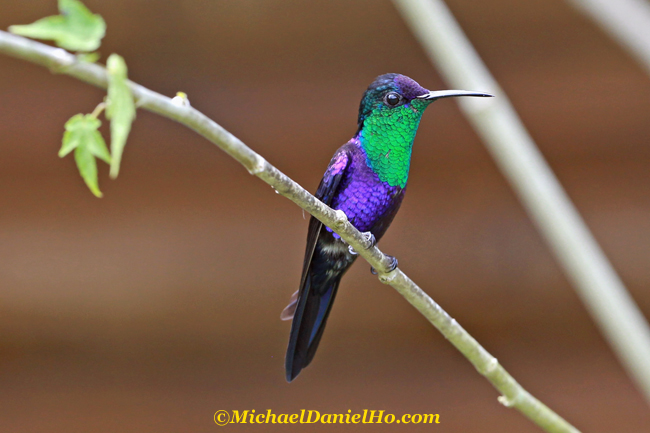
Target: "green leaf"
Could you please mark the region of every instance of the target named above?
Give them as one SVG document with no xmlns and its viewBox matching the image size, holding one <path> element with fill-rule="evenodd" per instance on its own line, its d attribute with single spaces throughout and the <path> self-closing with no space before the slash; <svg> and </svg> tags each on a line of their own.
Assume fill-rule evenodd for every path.
<svg viewBox="0 0 650 433">
<path fill-rule="evenodd" d="M 99 120 L 92 115 L 77 114 L 67 121 L 65 125 L 66 130 L 63 137 L 62 147 L 59 152 L 59 157 L 64 157 L 73 150 L 75 159 L 80 173 L 86 184 L 94 195 L 101 198 L 102 194 L 99 189 L 98 184 L 96 157 L 110 164 L 111 158 L 105 142 L 98 129 L 101 124 Z"/>
<path fill-rule="evenodd" d="M 86 184 L 93 194 L 98 197 L 101 198 L 103 194 L 99 191 L 98 180 L 97 165 L 94 157 L 87 147 L 81 146 L 75 149 L 74 157 L 80 173 Z"/>
<path fill-rule="evenodd" d="M 59 7 L 60 15 L 45 17 L 31 24 L 10 26 L 8 31 L 23 36 L 38 39 L 53 40 L 59 47 L 73 51 L 83 51 L 88 52 L 96 50 L 100 45 L 106 30 L 106 24 L 102 17 L 89 11 L 80 0 L 59 0 Z"/>
<path fill-rule="evenodd" d="M 111 178 L 115 178 L 119 175 L 120 164 L 124 148 L 136 113 L 136 109 L 133 97 L 127 81 L 127 67 L 123 58 L 116 54 L 111 54 L 107 60 L 108 80 L 108 93 L 106 101 L 106 117 L 110 120 L 111 142 L 111 149 L 112 161 L 110 171 Z"/>
</svg>

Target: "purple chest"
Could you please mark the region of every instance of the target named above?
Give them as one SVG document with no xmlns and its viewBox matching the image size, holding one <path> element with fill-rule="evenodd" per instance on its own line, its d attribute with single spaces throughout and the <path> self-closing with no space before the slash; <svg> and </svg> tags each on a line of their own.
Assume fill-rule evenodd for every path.
<svg viewBox="0 0 650 433">
<path fill-rule="evenodd" d="M 344 211 L 351 223 L 362 232 L 371 231 L 378 240 L 383 234 L 392 220 L 401 203 L 405 189 L 395 186 L 390 186 L 386 183 L 380 181 L 377 175 L 367 165 L 365 152 L 357 145 L 350 146 L 352 158 L 335 196 L 332 201 L 332 208 Z"/>
</svg>

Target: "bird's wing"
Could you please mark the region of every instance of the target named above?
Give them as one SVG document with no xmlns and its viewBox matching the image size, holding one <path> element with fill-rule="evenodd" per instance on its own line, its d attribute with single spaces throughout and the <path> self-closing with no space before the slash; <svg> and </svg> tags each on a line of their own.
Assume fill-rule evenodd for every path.
<svg viewBox="0 0 650 433">
<path fill-rule="evenodd" d="M 341 180 L 350 164 L 351 156 L 344 145 L 335 154 L 331 160 L 314 196 L 330 207 Z M 281 320 L 291 320 L 296 310 L 299 292 L 305 287 L 305 281 L 309 271 L 309 267 L 323 223 L 312 216 L 309 223 L 306 248 L 303 265 L 300 287 L 301 289 L 292 295 L 289 305 L 281 312 Z"/>
<path fill-rule="evenodd" d="M 321 222 L 312 216 L 309 224 L 308 237 L 300 288 L 296 296 L 292 297 L 292 303 L 283 311 L 282 318 L 293 318 L 285 364 L 287 381 L 292 381 L 311 361 L 317 348 L 339 284 L 341 272 L 336 276 L 330 275 L 331 257 L 324 255 L 322 250 L 318 247 L 322 226 Z M 347 147 L 343 146 L 333 157 L 315 195 L 327 205 L 331 205 L 340 187 L 341 182 L 350 166 L 351 154 L 347 151 Z"/>
</svg>

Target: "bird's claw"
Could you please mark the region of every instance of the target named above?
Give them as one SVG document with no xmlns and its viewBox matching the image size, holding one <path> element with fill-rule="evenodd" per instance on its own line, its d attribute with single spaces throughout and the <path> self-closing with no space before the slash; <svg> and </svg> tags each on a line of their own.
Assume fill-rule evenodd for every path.
<svg viewBox="0 0 650 433">
<path fill-rule="evenodd" d="M 398 261 L 396 257 L 387 255 L 390 261 L 388 272 L 391 272 L 396 269 L 398 265 Z M 371 266 L 370 270 L 373 275 L 377 275 L 378 273 L 375 268 Z"/>
<path fill-rule="evenodd" d="M 362 234 L 366 239 L 366 240 L 369 244 L 370 245 L 366 248 L 369 249 L 370 249 L 375 246 L 377 242 L 375 236 L 369 231 L 367 232 L 363 232 Z"/>
<path fill-rule="evenodd" d="M 398 266 L 398 260 L 396 257 L 387 255 L 387 256 L 390 260 L 389 272 L 391 272 L 397 268 Z"/>
<path fill-rule="evenodd" d="M 370 245 L 365 249 L 369 249 L 375 246 L 377 241 L 376 240 L 375 236 L 369 231 L 367 232 L 363 232 L 362 235 L 364 236 L 365 240 Z M 354 248 L 342 239 L 340 240 L 344 242 L 344 243 L 348 245 L 348 250 L 351 255 L 358 255 L 358 252 L 355 251 Z"/>
</svg>

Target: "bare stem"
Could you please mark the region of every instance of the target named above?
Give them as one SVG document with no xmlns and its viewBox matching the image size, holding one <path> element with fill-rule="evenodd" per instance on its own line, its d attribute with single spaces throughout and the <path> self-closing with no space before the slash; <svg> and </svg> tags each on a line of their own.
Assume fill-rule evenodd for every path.
<svg viewBox="0 0 650 433">
<path fill-rule="evenodd" d="M 266 182 L 282 195 L 291 200 L 335 231 L 377 270 L 380 281 L 393 287 L 401 294 L 443 334 L 476 368 L 478 372 L 487 378 L 502 395 L 498 400 L 508 407 L 514 407 L 548 432 L 557 433 L 579 433 L 576 429 L 529 393 L 498 363 L 497 359 L 490 354 L 431 298 L 398 268 L 389 272 L 391 260 L 375 246 L 370 247 L 368 239 L 351 225 L 342 211 L 336 211 L 324 204 L 219 125 L 192 107 L 173 103 L 171 99 L 131 82 L 131 89 L 139 106 L 153 112 L 177 121 L 200 134 L 238 161 L 252 174 Z M 48 67 L 53 71 L 69 75 L 102 88 L 107 87 L 107 75 L 104 67 L 94 64 L 77 62 L 74 56 L 62 50 L 4 32 L 0 30 L 0 52 Z"/>
</svg>

